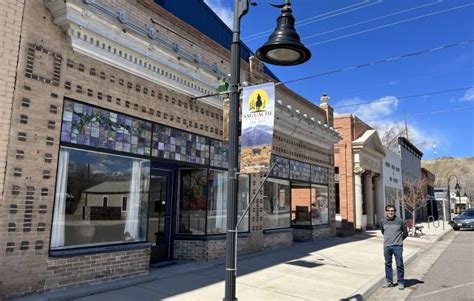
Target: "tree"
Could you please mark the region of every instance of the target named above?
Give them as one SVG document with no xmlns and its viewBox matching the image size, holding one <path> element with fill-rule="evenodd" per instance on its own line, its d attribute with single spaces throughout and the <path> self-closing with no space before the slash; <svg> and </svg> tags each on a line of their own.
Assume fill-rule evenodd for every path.
<svg viewBox="0 0 474 301">
<path fill-rule="evenodd" d="M 422 178 L 412 180 L 410 179 L 404 181 L 403 185 L 404 187 L 404 191 L 402 196 L 399 200 L 401 205 L 412 214 L 413 219 L 412 224 L 413 229 L 415 229 L 416 221 L 416 211 L 425 206 L 427 202 L 427 184 L 426 179 Z"/>
<path fill-rule="evenodd" d="M 378 123 L 374 123 L 373 126 L 377 131 L 381 140 L 382 144 L 387 148 L 395 151 L 398 147 L 398 137 L 408 137 L 406 129 L 403 123 L 398 122 L 388 123 L 384 123 L 380 122 Z M 423 138 L 419 139 L 415 139 L 411 133 L 409 129 L 408 131 L 410 134 L 410 141 L 420 149 L 424 149 L 429 145 L 429 141 Z"/>
</svg>

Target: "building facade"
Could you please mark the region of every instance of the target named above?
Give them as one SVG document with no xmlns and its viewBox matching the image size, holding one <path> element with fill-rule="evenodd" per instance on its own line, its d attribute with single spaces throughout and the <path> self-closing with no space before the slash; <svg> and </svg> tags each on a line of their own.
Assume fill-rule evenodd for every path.
<svg viewBox="0 0 474 301">
<path fill-rule="evenodd" d="M 395 206 L 397 211 L 397 215 L 404 217 L 404 211 L 403 211 L 400 203 L 400 199 L 403 193 L 402 174 L 401 169 L 401 159 L 399 154 L 385 147 L 385 155 L 382 168 L 383 170 L 383 202 L 378 207 L 377 215 L 382 218 L 385 214 L 384 209 L 386 205 L 390 204 Z"/>
<path fill-rule="evenodd" d="M 196 100 L 192 97 L 214 93 L 220 79 L 229 73 L 229 51 L 150 0 L 19 1 L 7 0 L 0 3 L 0 9 L 7 16 L 1 29 L 9 40 L 2 44 L 2 66 L 6 66 L 1 86 L 0 175 L 0 275 L 9 275 L 0 280 L 0 296 L 15 296 L 64 288 L 146 274 L 151 264 L 166 260 L 211 260 L 225 255 L 227 142 L 223 140 L 223 97 L 209 97 Z M 335 234 L 334 161 L 333 145 L 340 139 L 329 123 L 328 112 L 280 84 L 275 92 L 277 100 L 272 159 L 277 165 L 259 193 L 265 174 L 240 175 L 238 209 L 241 216 L 249 201 L 256 198 L 239 230 L 239 253 L 247 253 L 290 244 L 295 240 L 307 240 L 330 236 Z M 242 79 L 254 84 L 276 80 L 264 72 L 263 64 L 254 58 L 242 62 Z"/>
<path fill-rule="evenodd" d="M 439 214 L 440 208 L 442 212 L 442 204 L 436 202 L 434 189 L 434 185 L 436 178 L 434 174 L 425 168 L 421 168 L 421 178 L 425 180 L 426 184 L 425 185 L 425 190 L 427 198 L 426 206 L 421 211 L 422 215 L 421 217 L 427 220 L 430 216 L 437 220 L 441 214 L 443 213 Z"/>
<path fill-rule="evenodd" d="M 423 153 L 413 144 L 405 137 L 398 137 L 398 150 L 401 158 L 401 162 L 402 180 L 404 186 L 407 181 L 413 181 L 421 179 L 421 160 Z M 404 214 L 405 218 L 410 219 L 412 218 L 412 214 L 408 211 L 404 209 Z M 421 219 L 421 212 L 419 209 L 416 213 L 420 215 L 416 217 Z"/>
<path fill-rule="evenodd" d="M 380 200 L 383 200 L 383 175 L 382 164 L 385 153 L 383 146 L 377 132 L 354 115 L 343 115 L 334 117 L 334 127 L 340 134 L 342 139 L 339 143 L 335 145 L 335 165 L 338 181 L 336 184 L 336 190 L 340 193 L 336 202 L 337 210 L 336 219 L 340 221 L 341 228 L 346 230 L 372 228 L 377 225 Z"/>
</svg>

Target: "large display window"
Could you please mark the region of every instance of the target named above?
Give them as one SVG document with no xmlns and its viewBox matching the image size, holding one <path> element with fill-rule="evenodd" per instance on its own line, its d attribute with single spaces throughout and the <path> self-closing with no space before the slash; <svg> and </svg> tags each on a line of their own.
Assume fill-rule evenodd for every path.
<svg viewBox="0 0 474 301">
<path fill-rule="evenodd" d="M 146 227 L 150 165 L 149 160 L 114 155 L 65 147 L 61 147 L 59 158 L 55 201 L 51 240 L 51 249 L 91 246 L 100 244 L 121 243 L 144 241 L 146 237 Z"/>
</svg>

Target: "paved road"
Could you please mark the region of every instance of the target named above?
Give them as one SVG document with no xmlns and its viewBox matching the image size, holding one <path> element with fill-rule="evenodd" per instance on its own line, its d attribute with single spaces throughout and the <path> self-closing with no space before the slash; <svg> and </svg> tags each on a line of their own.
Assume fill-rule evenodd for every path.
<svg viewBox="0 0 474 301">
<path fill-rule="evenodd" d="M 422 279 L 423 283 L 417 284 L 417 289 L 412 291 L 406 300 L 474 300 L 474 231 L 461 231 L 447 248 L 440 256 L 428 272 Z"/>
</svg>

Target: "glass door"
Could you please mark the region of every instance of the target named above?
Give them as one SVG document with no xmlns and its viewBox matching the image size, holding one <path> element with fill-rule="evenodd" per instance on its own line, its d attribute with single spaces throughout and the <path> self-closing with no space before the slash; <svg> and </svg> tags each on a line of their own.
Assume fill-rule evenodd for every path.
<svg viewBox="0 0 474 301">
<path fill-rule="evenodd" d="M 152 243 L 150 261 L 152 264 L 158 262 L 170 259 L 171 257 L 171 209 L 173 185 L 173 171 L 165 170 L 152 169 L 151 175 L 150 186 L 149 216 L 148 219 L 148 241 Z"/>
</svg>

